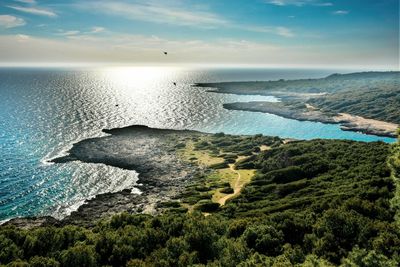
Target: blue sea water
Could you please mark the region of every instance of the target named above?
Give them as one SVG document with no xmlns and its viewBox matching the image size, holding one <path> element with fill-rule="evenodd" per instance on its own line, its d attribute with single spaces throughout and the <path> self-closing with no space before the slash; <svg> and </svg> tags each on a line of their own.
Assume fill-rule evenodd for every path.
<svg viewBox="0 0 400 267">
<path fill-rule="evenodd" d="M 137 180 L 137 173 L 99 164 L 90 164 L 75 162 L 64 164 L 49 164 L 48 160 L 64 153 L 76 142 L 85 138 L 103 135 L 101 129 L 119 127 L 135 124 L 144 124 L 152 127 L 182 129 L 192 129 L 207 132 L 223 132 L 233 134 L 261 134 L 301 139 L 327 138 L 393 142 L 394 139 L 341 131 L 338 125 L 331 125 L 313 122 L 302 122 L 268 114 L 226 110 L 221 107 L 223 103 L 260 100 L 277 101 L 274 97 L 221 94 L 206 92 L 207 88 L 199 88 L 191 86 L 198 82 L 241 81 L 324 77 L 339 70 L 252 69 L 224 68 L 129 67 L 128 67 L 112 67 L 93 69 L 44 69 L 0 68 L 0 220 L 19 216 L 38 215 L 50 215 L 60 218 L 66 215 L 83 203 L 85 199 L 91 198 L 100 193 L 117 191 L 127 188 L 134 188 L 133 193 L 141 193 L 134 187 Z"/>
</svg>

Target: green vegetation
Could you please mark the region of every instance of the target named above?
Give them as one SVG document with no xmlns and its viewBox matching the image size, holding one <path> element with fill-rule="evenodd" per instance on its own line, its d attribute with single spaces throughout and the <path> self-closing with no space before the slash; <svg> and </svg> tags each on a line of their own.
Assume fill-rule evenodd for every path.
<svg viewBox="0 0 400 267">
<path fill-rule="evenodd" d="M 333 93 L 347 91 L 367 90 L 371 88 L 380 88 L 381 86 L 393 88 L 400 83 L 399 78 L 400 72 L 359 72 L 361 73 L 339 74 L 333 74 L 324 78 L 318 79 L 308 79 L 286 80 L 282 79 L 275 81 L 233 82 L 209 83 L 201 83 L 196 85 L 203 87 L 209 87 L 218 88 L 217 92 L 228 93 L 246 94 L 267 95 L 276 94 L 280 92 L 303 93 Z"/>
<path fill-rule="evenodd" d="M 396 214 L 396 220 L 399 228 L 400 226 L 400 129 L 398 129 L 399 137 L 398 142 L 393 145 L 392 148 L 391 155 L 389 158 L 388 162 L 392 172 L 392 178 L 395 184 L 397 189 L 395 193 L 395 197 L 392 200 L 392 206 L 394 210 L 395 208 Z"/>
<path fill-rule="evenodd" d="M 244 158 L 257 154 L 261 151 L 260 147 L 276 147 L 282 144 L 282 140 L 277 137 L 270 137 L 261 135 L 247 136 L 240 136 L 226 135 L 222 133 L 213 134 L 200 137 L 187 143 L 185 147 L 181 147 L 181 154 L 183 159 L 190 162 L 196 162 L 201 166 L 206 167 L 205 171 L 199 174 L 196 178 L 196 183 L 187 187 L 185 191 L 181 196 L 181 200 L 190 211 L 194 209 L 203 211 L 208 210 L 208 204 L 204 205 L 206 201 L 211 202 L 215 202 L 212 206 L 214 211 L 219 207 L 215 203 L 217 203 L 224 205 L 225 201 L 239 193 L 243 186 L 248 183 L 254 174 L 254 170 L 241 170 L 237 171 L 231 166 Z"/>
<path fill-rule="evenodd" d="M 225 93 L 243 94 L 270 95 L 276 96 L 282 98 L 283 104 L 272 104 L 278 109 L 281 107 L 289 107 L 293 110 L 304 110 L 304 103 L 308 103 L 323 111 L 327 114 L 334 113 L 347 113 L 373 119 L 400 124 L 400 72 L 361 72 L 363 73 L 339 74 L 334 74 L 321 79 L 280 80 L 276 81 L 250 82 L 234 82 L 210 83 L 198 84 L 200 86 L 217 88 L 216 92 Z"/>
<path fill-rule="evenodd" d="M 326 112 L 345 113 L 361 116 L 367 118 L 380 120 L 400 124 L 400 80 L 396 83 L 390 84 L 386 86 L 383 84 L 376 88 L 367 87 L 361 90 L 341 92 L 311 99 L 308 102 Z"/>
<path fill-rule="evenodd" d="M 221 212 L 231 218 L 253 218 L 258 217 L 262 220 L 273 220 L 286 237 L 283 242 L 309 249 L 308 253 L 312 253 L 337 265 L 356 247 L 390 258 L 398 258 L 399 248 L 393 249 L 400 245 L 399 232 L 394 223 L 394 211 L 389 204 L 394 194 L 394 183 L 390 176 L 390 171 L 386 164 L 389 147 L 383 143 L 366 143 L 347 141 L 313 140 L 314 141 L 293 142 L 281 147 L 273 149 L 243 161 L 238 167 L 251 165 L 260 170 L 251 183 L 246 186 L 239 197 L 228 203 Z"/>
<path fill-rule="evenodd" d="M 257 168 L 257 173 L 241 193 L 222 207 L 211 201 L 210 190 L 212 186 L 205 173 L 200 175 L 183 199 L 203 195 L 203 199 L 193 199 L 196 208 L 189 212 L 177 201 L 162 203 L 167 211 L 157 216 L 120 214 L 98 222 L 96 226 L 87 228 L 70 225 L 59 227 L 40 227 L 28 230 L 7 226 L 0 226 L 0 264 L 11 266 L 215 266 L 353 266 L 398 266 L 400 258 L 400 229 L 395 222 L 395 210 L 390 203 L 395 194 L 394 176 L 398 177 L 400 166 L 399 162 L 400 144 L 391 149 L 389 145 L 381 142 L 367 143 L 349 141 L 329 140 L 297 141 L 282 145 L 279 139 L 271 139 L 267 142 L 254 141 L 265 137 L 242 137 L 241 141 L 221 144 L 224 138 L 228 141 L 237 137 L 215 136 L 206 140 L 197 140 L 201 147 L 222 158 L 232 158 L 245 148 L 252 151 L 252 147 L 244 145 L 248 142 L 258 146 L 264 144 L 273 148 L 256 152 L 236 162 L 237 172 Z M 218 181 L 220 188 L 229 188 L 229 184 Z M 393 155 L 389 159 L 390 169 L 387 164 L 391 151 Z M 192 191 L 198 192 L 191 196 Z"/>
</svg>

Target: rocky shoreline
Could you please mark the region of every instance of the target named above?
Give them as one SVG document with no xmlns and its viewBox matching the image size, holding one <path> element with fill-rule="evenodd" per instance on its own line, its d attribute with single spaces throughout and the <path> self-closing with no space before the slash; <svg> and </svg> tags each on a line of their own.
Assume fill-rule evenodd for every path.
<svg viewBox="0 0 400 267">
<path fill-rule="evenodd" d="M 295 120 L 339 124 L 342 130 L 360 132 L 367 134 L 395 138 L 399 127 L 400 121 L 392 116 L 394 110 L 398 110 L 398 103 L 395 99 L 400 95 L 400 91 L 397 84 L 400 72 L 364 72 L 344 74 L 333 74 L 324 78 L 310 79 L 278 80 L 199 83 L 193 86 L 206 88 L 208 92 L 227 94 L 271 96 L 278 98 L 281 102 L 276 103 L 261 101 L 228 103 L 223 105 L 226 109 L 268 113 Z M 369 116 L 371 108 L 380 116 Z M 393 99 L 389 102 L 384 100 L 388 95 Z M 351 98 L 354 101 L 346 101 Z"/>
<path fill-rule="evenodd" d="M 200 170 L 198 166 L 185 161 L 177 154 L 177 147 L 191 138 L 205 134 L 193 131 L 156 129 L 140 125 L 128 126 L 130 127 L 102 130 L 109 136 L 87 139 L 74 144 L 66 156 L 54 159 L 53 162 L 60 164 L 78 160 L 89 163 L 100 163 L 129 170 L 136 170 L 139 174 L 138 188 L 143 192 L 139 194 L 131 194 L 131 190 L 127 189 L 119 192 L 99 194 L 94 198 L 88 200 L 75 211 L 61 221 L 49 216 L 39 217 L 15 218 L 5 223 L 27 228 L 43 225 L 58 225 L 71 224 L 87 226 L 93 225 L 100 219 L 120 212 L 157 214 L 160 210 L 157 204 L 173 199 L 179 195 L 186 186 L 191 183 L 195 173 Z"/>
<path fill-rule="evenodd" d="M 376 120 L 368 119 L 359 116 L 355 116 L 348 114 L 342 114 L 326 113 L 309 105 L 305 105 L 301 107 L 291 105 L 281 102 L 276 103 L 261 101 L 254 101 L 250 102 L 239 102 L 224 104 L 224 108 L 231 110 L 240 110 L 244 111 L 268 113 L 277 115 L 285 118 L 298 120 L 301 121 L 311 121 L 334 124 L 340 124 L 342 130 L 360 132 L 367 134 L 394 138 L 397 136 L 396 132 L 399 125 L 392 123 L 384 122 Z"/>
</svg>

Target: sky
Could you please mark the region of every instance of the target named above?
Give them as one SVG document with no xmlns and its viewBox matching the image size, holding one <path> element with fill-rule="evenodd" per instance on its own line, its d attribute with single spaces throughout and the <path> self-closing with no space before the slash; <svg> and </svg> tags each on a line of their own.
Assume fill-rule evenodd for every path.
<svg viewBox="0 0 400 267">
<path fill-rule="evenodd" d="M 0 65 L 71 64 L 196 64 L 269 66 L 342 67 L 351 67 L 399 69 L 399 0 L 129 0 L 122 1 L 104 0 L 0 0 Z M 167 51 L 169 55 L 164 55 L 162 51 Z"/>
</svg>

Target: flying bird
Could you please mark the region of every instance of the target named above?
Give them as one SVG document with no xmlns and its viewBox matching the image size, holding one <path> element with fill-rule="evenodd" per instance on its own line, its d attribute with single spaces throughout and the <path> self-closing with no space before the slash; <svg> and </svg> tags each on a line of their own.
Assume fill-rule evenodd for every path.
<svg viewBox="0 0 400 267">
<path fill-rule="evenodd" d="M 176 86 L 177 85 L 176 82 L 174 82 L 172 83 Z"/>
<path fill-rule="evenodd" d="M 165 56 L 166 55 L 169 54 L 165 51 L 163 52 Z"/>
</svg>

